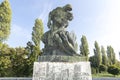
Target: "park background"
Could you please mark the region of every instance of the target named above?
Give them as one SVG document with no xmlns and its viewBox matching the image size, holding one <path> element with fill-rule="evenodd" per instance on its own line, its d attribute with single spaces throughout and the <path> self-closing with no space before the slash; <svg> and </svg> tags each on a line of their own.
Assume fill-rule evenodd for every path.
<svg viewBox="0 0 120 80">
<path fill-rule="evenodd" d="M 119 60 L 120 44 L 120 39 L 119 35 L 120 31 L 119 32 L 120 20 L 120 1 L 118 0 L 89 0 L 84 1 L 82 0 L 77 0 L 75 1 L 71 0 L 57 1 L 51 0 L 47 0 L 41 1 L 43 0 L 39 0 L 33 1 L 35 0 L 28 0 L 30 1 L 25 0 L 21 1 L 19 0 L 13 1 L 15 0 L 9 0 L 9 1 L 11 8 L 12 16 L 10 25 L 11 25 L 10 33 L 8 38 L 5 40 L 1 41 L 1 45 L 3 46 L 4 45 L 11 49 L 12 48 L 14 53 L 15 53 L 15 58 L 12 56 L 13 60 L 16 60 L 15 67 L 16 70 L 20 65 L 21 67 L 19 71 L 18 69 L 18 73 L 20 70 L 22 73 L 22 70 L 26 65 L 21 65 L 29 62 L 30 62 L 27 66 L 28 68 L 29 64 L 31 66 L 30 70 L 32 68 L 32 64 L 35 60 L 36 62 L 36 55 L 32 55 L 32 57 L 34 56 L 34 60 L 33 58 L 29 60 L 23 60 L 22 57 L 23 59 L 27 55 L 28 58 L 31 54 L 28 53 L 31 51 L 25 52 L 25 55 L 23 55 L 26 48 L 27 47 L 32 48 L 27 44 L 29 41 L 30 45 L 34 45 L 34 41 L 32 41 L 32 33 L 35 22 L 35 21 L 37 18 L 42 20 L 44 28 L 44 32 L 46 32 L 48 30 L 47 26 L 48 16 L 49 12 L 59 6 L 63 6 L 69 3 L 70 4 L 72 5 L 73 11 L 72 10 L 74 18 L 70 23 L 67 29 L 69 31 L 74 31 L 77 37 L 78 47 L 78 53 L 80 53 L 79 47 L 81 44 L 81 38 L 83 34 L 87 39 L 87 41 L 89 45 L 89 56 L 93 56 L 94 55 L 94 51 L 93 49 L 95 48 L 94 43 L 95 45 L 95 40 L 99 45 L 99 47 L 103 46 L 105 48 L 105 52 L 107 52 L 107 47 L 109 47 L 113 49 L 113 53 L 115 53 L 116 58 L 117 62 Z M 1 71 L 2 70 L 5 72 L 5 70 L 8 71 L 7 69 L 14 65 L 11 65 L 12 61 L 10 60 L 6 61 L 7 64 L 6 64 L 1 67 Z M 7 76 L 8 74 L 6 73 L 1 73 L 1 76 Z M 35 50 L 36 52 L 40 54 L 40 53 L 39 49 L 35 47 L 36 50 Z M 25 76 L 24 72 L 25 74 L 24 69 L 22 75 L 14 75 L 17 76 Z M 41 43 L 39 47 L 41 49 L 43 48 L 43 44 Z M 28 76 L 32 75 L 32 72 L 30 75 L 26 74 L 27 77 Z M 0 3 L 4 1 L 5 0 L 0 0 Z M 13 74 L 17 73 L 17 69 Z M 6 65 L 9 65 L 9 67 L 6 67 Z M 4 58 L 3 55 L 1 59 Z M 17 63 L 21 62 L 22 63 L 18 64 Z M 14 52 L 16 51 L 20 51 L 19 52 Z M 20 60 L 17 59 L 21 58 Z M 5 62 L 4 59 L 3 62 Z M 2 47 L 1 49 L 2 52 Z M 12 55 L 11 53 L 9 54 Z"/>
</svg>

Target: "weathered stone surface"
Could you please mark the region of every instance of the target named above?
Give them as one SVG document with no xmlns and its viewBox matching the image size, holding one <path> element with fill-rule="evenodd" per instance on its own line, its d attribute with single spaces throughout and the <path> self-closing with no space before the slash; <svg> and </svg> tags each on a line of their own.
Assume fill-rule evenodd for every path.
<svg viewBox="0 0 120 80">
<path fill-rule="evenodd" d="M 2 77 L 4 78 L 0 78 L 0 80 L 32 80 L 31 76 L 30 78 L 26 77 L 28 78 L 22 77 Z M 101 78 L 92 78 L 92 80 L 120 80 L 120 78 L 110 77 L 105 77 Z"/>
<path fill-rule="evenodd" d="M 76 62 L 72 63 L 64 62 L 35 62 L 34 65 L 33 80 L 92 80 L 91 73 L 90 63 L 88 62 Z"/>
<path fill-rule="evenodd" d="M 87 61 L 87 57 L 75 56 L 70 56 L 56 55 L 46 55 L 42 56 L 39 56 L 38 58 L 38 62 L 74 62 Z"/>
</svg>

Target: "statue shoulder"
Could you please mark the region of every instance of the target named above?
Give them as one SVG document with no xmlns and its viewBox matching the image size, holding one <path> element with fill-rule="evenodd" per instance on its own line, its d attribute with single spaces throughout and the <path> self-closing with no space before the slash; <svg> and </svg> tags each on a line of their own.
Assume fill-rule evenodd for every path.
<svg viewBox="0 0 120 80">
<path fill-rule="evenodd" d="M 50 31 L 45 32 L 42 36 L 41 39 L 44 43 L 46 41 L 50 33 Z"/>
</svg>

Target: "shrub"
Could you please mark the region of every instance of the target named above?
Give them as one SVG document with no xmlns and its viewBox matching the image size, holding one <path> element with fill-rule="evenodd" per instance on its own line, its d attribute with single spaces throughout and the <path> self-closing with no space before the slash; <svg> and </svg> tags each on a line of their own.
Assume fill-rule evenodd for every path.
<svg viewBox="0 0 120 80">
<path fill-rule="evenodd" d="M 120 69 L 118 67 L 114 66 L 109 66 L 107 71 L 109 71 L 107 72 L 115 76 L 116 75 L 118 75 L 120 73 Z"/>
<path fill-rule="evenodd" d="M 96 74 L 96 69 L 92 67 L 91 70 L 92 74 Z"/>
<path fill-rule="evenodd" d="M 107 70 L 107 66 L 104 65 L 100 65 L 99 67 L 99 71 L 102 72 L 106 72 Z"/>
</svg>

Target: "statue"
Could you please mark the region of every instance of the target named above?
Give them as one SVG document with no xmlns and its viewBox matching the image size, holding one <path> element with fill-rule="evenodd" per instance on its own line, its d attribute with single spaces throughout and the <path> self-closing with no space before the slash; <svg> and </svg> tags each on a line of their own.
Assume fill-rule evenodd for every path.
<svg viewBox="0 0 120 80">
<path fill-rule="evenodd" d="M 70 56 L 77 55 L 76 48 L 77 43 L 76 42 L 76 38 L 74 34 L 73 33 L 69 33 L 69 32 L 65 30 L 68 26 L 69 20 L 70 22 L 73 18 L 73 16 L 71 12 L 72 10 L 72 8 L 70 4 L 68 4 L 63 7 L 58 7 L 49 13 L 48 23 L 47 25 L 50 30 L 45 33 L 42 37 L 42 40 L 45 45 L 43 51 L 43 55 L 68 55 Z"/>
</svg>

